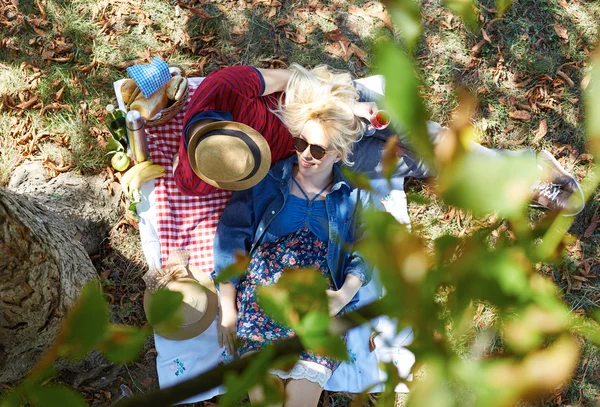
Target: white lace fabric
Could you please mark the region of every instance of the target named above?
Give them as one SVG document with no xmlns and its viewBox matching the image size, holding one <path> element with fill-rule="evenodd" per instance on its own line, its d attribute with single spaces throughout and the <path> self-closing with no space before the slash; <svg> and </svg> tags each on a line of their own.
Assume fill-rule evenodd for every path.
<svg viewBox="0 0 600 407">
<path fill-rule="evenodd" d="M 299 360 L 291 370 L 287 371 L 272 369 L 269 372 L 283 379 L 294 379 L 296 380 L 305 379 L 318 384 L 322 387 L 325 387 L 325 385 L 333 373 L 331 369 L 314 362 Z"/>
</svg>

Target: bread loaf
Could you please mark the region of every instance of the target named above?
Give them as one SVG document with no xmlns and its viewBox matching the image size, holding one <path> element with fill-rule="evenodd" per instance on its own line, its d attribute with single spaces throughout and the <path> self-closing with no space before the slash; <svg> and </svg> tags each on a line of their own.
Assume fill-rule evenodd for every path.
<svg viewBox="0 0 600 407">
<path fill-rule="evenodd" d="M 180 76 L 175 76 L 171 78 L 167 84 L 167 89 L 166 93 L 168 98 L 171 100 L 176 100 L 175 97 L 181 82 L 183 78 Z"/>
<path fill-rule="evenodd" d="M 182 80 L 179 84 L 178 89 L 175 95 L 175 100 L 180 100 L 183 96 L 186 91 L 187 91 L 188 87 L 188 82 L 187 78 L 182 78 Z"/>
<path fill-rule="evenodd" d="M 153 117 L 166 107 L 168 103 L 168 99 L 166 94 L 167 84 L 153 94 L 147 99 L 140 93 L 134 101 L 129 105 L 129 110 L 135 110 L 139 111 L 142 117 L 146 120 L 152 119 Z"/>
<path fill-rule="evenodd" d="M 132 79 L 126 79 L 122 82 L 120 90 L 121 94 L 121 95 L 125 104 L 129 103 L 133 93 L 134 93 L 137 88 L 137 86 L 136 82 Z"/>
</svg>

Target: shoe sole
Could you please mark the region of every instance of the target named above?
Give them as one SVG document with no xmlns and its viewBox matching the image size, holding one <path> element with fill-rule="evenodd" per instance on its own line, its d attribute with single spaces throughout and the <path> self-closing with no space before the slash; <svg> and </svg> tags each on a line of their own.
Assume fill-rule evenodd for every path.
<svg viewBox="0 0 600 407">
<path fill-rule="evenodd" d="M 585 207 L 585 201 L 583 192 L 579 183 L 572 175 L 568 173 L 550 152 L 546 150 L 542 150 L 539 154 L 543 154 L 552 161 L 561 174 L 572 179 L 575 183 L 576 189 L 579 193 L 581 199 L 582 205 L 580 209 L 576 213 L 563 214 L 563 216 L 575 216 L 581 212 Z M 538 207 L 545 208 L 543 205 L 533 206 Z"/>
</svg>

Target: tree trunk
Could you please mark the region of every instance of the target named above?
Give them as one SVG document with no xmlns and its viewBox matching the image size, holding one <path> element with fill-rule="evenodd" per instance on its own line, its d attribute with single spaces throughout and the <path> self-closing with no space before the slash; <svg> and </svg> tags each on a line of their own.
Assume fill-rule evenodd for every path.
<svg viewBox="0 0 600 407">
<path fill-rule="evenodd" d="M 27 192 L 29 196 L 0 189 L 0 384 L 21 380 L 54 340 L 63 319 L 78 297 L 81 289 L 88 280 L 99 278 L 87 252 L 96 250 L 108 232 L 110 221 L 118 215 L 118 197 L 111 197 L 101 188 L 94 188 L 101 180 L 91 181 L 87 178 L 74 175 L 63 174 L 63 181 L 56 178 L 49 183 L 39 179 L 34 182 L 11 182 L 10 188 Z M 91 219 L 83 208 L 93 208 L 95 204 L 97 213 L 106 212 L 103 219 Z"/>
</svg>

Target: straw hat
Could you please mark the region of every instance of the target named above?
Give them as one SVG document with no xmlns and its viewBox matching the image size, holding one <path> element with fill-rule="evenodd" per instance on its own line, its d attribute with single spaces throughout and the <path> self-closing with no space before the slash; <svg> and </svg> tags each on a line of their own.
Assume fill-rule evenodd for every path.
<svg viewBox="0 0 600 407">
<path fill-rule="evenodd" d="M 210 185 L 226 190 L 242 190 L 250 188 L 262 180 L 269 170 L 271 163 L 271 153 L 268 143 L 262 135 L 252 128 L 241 123 L 226 121 L 218 121 L 203 125 L 201 124 L 193 125 L 189 130 L 188 157 L 191 168 L 197 176 Z"/>
<path fill-rule="evenodd" d="M 199 335 L 207 329 L 215 319 L 218 309 L 218 298 L 215 286 L 211 278 L 195 266 L 187 266 L 193 277 L 185 277 L 176 279 L 169 282 L 164 286 L 169 290 L 183 293 L 183 303 L 178 311 L 181 316 L 182 323 L 175 331 L 171 330 L 166 330 L 159 325 L 154 327 L 157 334 L 171 340 L 184 340 L 192 338 Z M 149 307 L 152 294 L 146 289 L 144 296 L 143 304 L 146 315 L 148 319 Z"/>
</svg>

